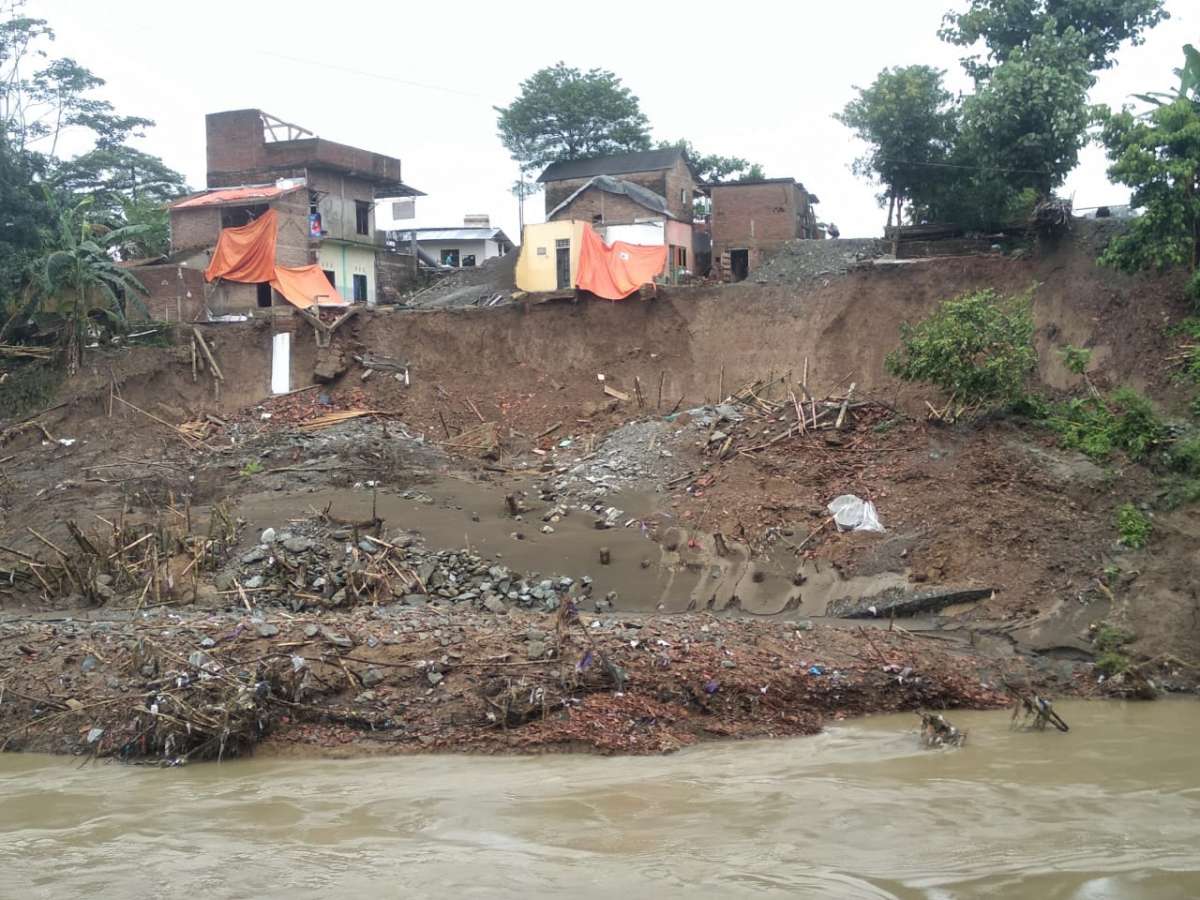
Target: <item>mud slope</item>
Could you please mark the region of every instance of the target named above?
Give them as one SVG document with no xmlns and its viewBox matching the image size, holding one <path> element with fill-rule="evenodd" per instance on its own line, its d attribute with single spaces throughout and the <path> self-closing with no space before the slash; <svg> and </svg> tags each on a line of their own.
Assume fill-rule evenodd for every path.
<svg viewBox="0 0 1200 900">
<path fill-rule="evenodd" d="M 469 394 L 487 418 L 510 419 L 519 427 L 541 417 L 578 417 L 582 400 L 600 398 L 596 374 L 605 373 L 607 383 L 632 392 L 635 375 L 652 405 L 656 403 L 661 379 L 664 407 L 715 400 L 722 384 L 726 392 L 770 373 L 800 372 L 807 357 L 816 388 L 856 381 L 860 390 L 896 393 L 899 387 L 884 372 L 884 359 L 897 345 L 900 324 L 922 319 L 942 300 L 982 287 L 1012 293 L 1033 288 L 1041 379 L 1055 389 L 1075 384 L 1054 351 L 1068 343 L 1093 349 L 1093 380 L 1102 385 L 1128 383 L 1168 401 L 1157 367 L 1167 345 L 1162 324 L 1185 313 L 1179 281 L 1169 277 L 1129 277 L 1095 266 L 1093 244 L 1082 237 L 1047 254 L 1018 259 L 1000 256 L 936 259 L 900 266 L 873 266 L 814 289 L 752 284 L 667 290 L 657 301 L 562 303 L 523 307 L 366 316 L 357 326 L 356 339 L 373 352 L 403 357 L 413 366 L 414 388 L 385 391 L 428 425 L 435 425 L 434 408 L 441 406 L 453 424 L 475 418 L 465 403 L 443 403 L 444 392 Z M 907 407 L 920 408 L 918 393 L 909 387 L 899 394 Z"/>
</svg>

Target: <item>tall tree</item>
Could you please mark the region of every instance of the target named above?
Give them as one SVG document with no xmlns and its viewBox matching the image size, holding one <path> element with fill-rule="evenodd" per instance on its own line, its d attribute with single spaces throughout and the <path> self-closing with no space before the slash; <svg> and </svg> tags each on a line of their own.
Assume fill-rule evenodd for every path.
<svg viewBox="0 0 1200 900">
<path fill-rule="evenodd" d="M 833 117 L 854 131 L 858 138 L 868 144 L 868 152 L 853 163 L 854 174 L 881 182 L 886 188 L 879 198 L 880 205 L 889 204 L 887 225 L 892 225 L 893 212 L 898 213 L 907 198 L 918 214 L 929 209 L 939 185 L 948 177 L 948 160 L 957 130 L 957 109 L 952 96 L 943 85 L 944 71 L 921 65 L 884 69 L 870 86 L 854 88 L 859 94 Z"/>
<path fill-rule="evenodd" d="M 182 175 L 165 165 L 161 159 L 128 146 L 103 143 L 72 160 L 54 163 L 48 179 L 55 189 L 76 196 L 90 196 L 93 200 L 93 214 L 119 219 L 129 206 L 147 203 L 164 204 L 187 193 L 187 186 Z"/>
<path fill-rule="evenodd" d="M 9 0 L 0 10 L 0 92 L 0 130 L 19 153 L 36 153 L 49 158 L 56 157 L 60 138 L 67 130 L 80 129 L 91 132 L 98 144 L 118 145 L 153 124 L 149 119 L 118 114 L 109 102 L 96 97 L 93 92 L 105 84 L 104 80 L 70 58 L 51 58 L 45 48 L 56 36 L 45 20 L 24 16 L 25 0 Z"/>
<path fill-rule="evenodd" d="M 1028 206 L 1050 194 L 1076 165 L 1092 115 L 1086 99 L 1094 80 L 1087 68 L 1087 43 L 1073 29 L 1058 35 L 1048 21 L 1043 34 L 1032 37 L 1025 46 L 1015 49 L 963 103 L 961 130 L 954 157 L 964 182 L 959 187 L 956 219 L 964 224 L 992 227 L 1017 214 L 1013 201 L 1024 193 Z"/>
<path fill-rule="evenodd" d="M 541 69 L 522 83 L 520 95 L 508 107 L 497 107 L 499 137 L 523 172 L 559 160 L 585 158 L 619 152 L 650 149 L 648 121 L 640 109 L 638 98 L 611 71 L 592 69 L 585 72 L 561 63 Z"/>
<path fill-rule="evenodd" d="M 1102 139 L 1112 164 L 1107 173 L 1112 180 L 1133 188 L 1131 204 L 1144 212 L 1129 222 L 1127 230 L 1113 239 L 1100 258 L 1102 263 L 1127 271 L 1182 265 L 1193 273 L 1188 289 L 1193 301 L 1200 309 L 1200 76 L 1200 59 L 1192 48 L 1187 54 L 1187 65 L 1179 71 L 1182 83 L 1170 102 L 1159 102 L 1140 116 L 1127 107 L 1118 113 L 1101 110 Z"/>
<path fill-rule="evenodd" d="M 696 172 L 700 181 L 704 183 L 712 183 L 729 180 L 737 181 L 760 180 L 766 176 L 762 166 L 739 157 L 700 153 L 686 138 L 674 141 L 659 141 L 657 146 L 661 149 L 679 148 L 684 151 Z"/>
<path fill-rule="evenodd" d="M 12 150 L 0 135 L 0 316 L 13 305 L 27 277 L 28 269 L 40 246 L 42 231 L 52 223 L 53 212 L 44 190 L 35 182 L 36 172 L 27 159 Z"/>
<path fill-rule="evenodd" d="M 987 52 L 963 58 L 964 68 L 976 79 L 989 77 L 996 66 L 1005 62 L 1017 51 L 1028 50 L 1034 39 L 1044 37 L 1048 25 L 1055 35 L 1062 36 L 1071 30 L 1080 36 L 1087 69 L 1093 71 L 1110 67 L 1113 63 L 1112 57 L 1119 45 L 1127 40 L 1134 44 L 1142 43 L 1145 32 L 1170 16 L 1164 8 L 1164 0 L 969 0 L 966 11 L 946 13 L 939 34 L 944 40 L 959 46 L 971 47 L 982 41 Z"/>
</svg>

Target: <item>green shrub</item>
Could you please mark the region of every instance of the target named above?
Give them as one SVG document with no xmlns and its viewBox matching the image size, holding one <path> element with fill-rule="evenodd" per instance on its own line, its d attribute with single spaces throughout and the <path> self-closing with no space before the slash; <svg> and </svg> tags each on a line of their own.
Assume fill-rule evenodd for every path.
<svg viewBox="0 0 1200 900">
<path fill-rule="evenodd" d="M 1189 318 L 1169 329 L 1168 334 L 1181 340 L 1181 345 L 1177 354 L 1178 358 L 1173 360 L 1178 370 L 1177 376 L 1179 380 L 1196 383 L 1200 381 L 1200 318 Z"/>
<path fill-rule="evenodd" d="M 263 464 L 257 460 L 253 460 L 246 463 L 239 473 L 243 477 L 250 477 L 261 473 L 264 469 Z"/>
<path fill-rule="evenodd" d="M 1174 471 L 1186 476 L 1200 477 L 1200 433 L 1193 433 L 1176 441 L 1171 447 L 1167 455 L 1168 465 Z"/>
<path fill-rule="evenodd" d="M 1066 345 L 1058 351 L 1066 368 L 1075 374 L 1083 375 L 1091 361 L 1092 351 L 1089 349 Z"/>
<path fill-rule="evenodd" d="M 1093 646 L 1099 652 L 1094 665 L 1106 675 L 1110 677 L 1128 670 L 1130 666 L 1130 659 L 1123 651 L 1124 646 L 1133 640 L 1135 635 L 1116 626 L 1104 623 L 1093 636 Z"/>
<path fill-rule="evenodd" d="M 1054 406 L 1047 418 L 1051 426 L 1060 433 L 1064 446 L 1079 450 L 1096 460 L 1105 460 L 1116 449 L 1124 450 L 1133 461 L 1145 461 L 1154 449 L 1166 439 L 1165 428 L 1155 414 L 1149 400 L 1128 388 L 1121 388 L 1102 400 L 1093 396 L 1076 399 Z"/>
<path fill-rule="evenodd" d="M 1135 549 L 1140 549 L 1146 546 L 1152 530 L 1152 524 L 1148 518 L 1131 503 L 1126 503 L 1117 510 L 1117 526 L 1120 542 L 1126 546 Z"/>
<path fill-rule="evenodd" d="M 1107 651 L 1099 655 L 1095 661 L 1095 667 L 1108 677 L 1112 677 L 1128 670 L 1130 666 L 1130 660 L 1125 654 L 1115 651 Z"/>
<path fill-rule="evenodd" d="M 3 368 L 8 375 L 0 383 L 0 419 L 15 418 L 31 411 L 42 409 L 51 405 L 65 376 L 65 368 L 53 361 L 43 362 L 16 363 Z"/>
<path fill-rule="evenodd" d="M 1037 362 L 1033 339 L 1034 331 L 1030 293 L 1014 297 L 1002 297 L 992 290 L 980 290 L 942 303 L 936 312 L 916 325 L 901 325 L 901 347 L 887 356 L 886 365 L 889 372 L 905 381 L 927 383 L 940 389 L 961 407 L 992 408 L 1015 403 L 1022 398 L 1026 383 Z"/>
</svg>

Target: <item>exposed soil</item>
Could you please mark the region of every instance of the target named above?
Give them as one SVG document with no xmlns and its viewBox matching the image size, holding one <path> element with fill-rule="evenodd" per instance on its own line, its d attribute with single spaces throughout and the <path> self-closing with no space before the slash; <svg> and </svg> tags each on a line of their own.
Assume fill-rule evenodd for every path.
<svg viewBox="0 0 1200 900">
<path fill-rule="evenodd" d="M 241 707 L 250 742 L 312 739 L 324 747 L 352 733 L 358 751 L 385 719 L 396 748 L 661 750 L 707 736 L 809 732 L 823 716 L 931 704 L 994 705 L 1002 671 L 1077 693 L 1101 681 L 1090 665 L 1096 625 L 1113 617 L 1130 627 L 1143 674 L 1172 689 L 1196 684 L 1200 611 L 1194 578 L 1200 529 L 1194 508 L 1156 517 L 1155 537 L 1143 552 L 1116 545 L 1115 507 L 1153 494 L 1152 476 L 1134 464 L 1100 468 L 1037 427 L 1010 418 L 949 427 L 926 422 L 924 393 L 894 384 L 882 367 L 902 323 L 925 316 L 940 300 L 981 286 L 1033 293 L 1042 383 L 1053 392 L 1080 388 L 1055 351 L 1067 342 L 1093 350 L 1091 380 L 1101 388 L 1132 384 L 1178 415 L 1191 399 L 1168 379 L 1166 325 L 1186 312 L 1177 278 L 1131 278 L 1094 267 L 1095 231 L 1064 246 L 1023 257 L 952 258 L 854 270 L 826 281 L 675 288 L 652 300 L 361 314 L 335 335 L 336 351 L 404 361 L 410 377 L 352 366 L 335 383 L 268 400 L 271 332 L 293 331 L 293 373 L 311 371 L 318 358 L 309 327 L 298 319 L 204 328 L 225 378 L 192 368 L 190 345 L 93 354 L 42 416 L 5 423 L 0 485 L 1 618 L 9 623 L 0 640 L 0 727 L 15 729 L 31 717 L 59 716 L 20 736 L 23 745 L 77 750 L 93 727 L 105 730 L 104 752 L 127 754 L 129 742 L 168 670 L 191 682 L 205 667 L 187 664 L 208 632 L 240 629 L 219 682 L 265 681 L 269 697 L 295 703 L 296 675 L 272 667 L 293 647 L 322 647 L 319 697 L 303 716 L 261 696 Z M 980 598 L 924 615 L 871 645 L 855 625 L 800 630 L 837 600 L 867 605 L 938 592 Z M 354 636 L 337 654 L 387 662 L 406 674 L 371 693 L 326 644 L 294 631 L 314 621 Z M 873 501 L 885 533 L 838 533 L 825 506 L 841 493 Z M 548 700 L 533 714 L 497 727 L 486 693 L 497 678 Z M 847 405 L 841 426 L 798 433 L 794 408 L 804 372 L 813 397 Z M 603 664 L 576 671 L 595 617 L 598 646 L 631 677 L 624 692 Z M 147 675 L 131 647 L 152 631 L 172 648 Z M 529 630 L 560 634 L 573 636 L 552 655 L 525 658 Z M 651 635 L 678 649 L 660 673 L 644 648 Z M 85 678 L 78 670 L 80 641 L 109 643 Z M 265 529 L 310 541 L 303 551 L 276 550 Z M 920 690 L 894 680 L 904 667 L 925 674 Z M 446 658 L 435 684 L 416 660 Z M 842 681 L 805 674 L 813 664 L 842 671 Z M 150 740 L 143 752 L 161 758 L 181 751 Z M 1119 693 L 1143 687 L 1120 677 L 1102 685 Z M 255 652 L 276 661 L 258 674 L 249 668 Z M 694 693 L 715 677 L 723 685 L 711 696 Z M 105 706 L 60 710 L 68 700 Z M 73 621 L 41 622 L 54 609 Z M 419 577 L 432 562 L 440 583 Z"/>
</svg>

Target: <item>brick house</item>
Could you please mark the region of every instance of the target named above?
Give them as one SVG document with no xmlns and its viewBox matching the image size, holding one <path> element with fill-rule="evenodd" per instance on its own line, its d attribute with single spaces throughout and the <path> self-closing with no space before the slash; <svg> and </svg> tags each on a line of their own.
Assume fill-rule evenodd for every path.
<svg viewBox="0 0 1200 900">
<path fill-rule="evenodd" d="M 793 178 L 775 178 L 761 180 L 710 184 L 712 257 L 714 265 L 719 265 L 722 272 L 733 280 L 742 280 L 760 263 L 764 252 L 774 249 L 784 242 L 800 239 L 820 239 L 825 236 L 818 226 L 813 207 L 819 199 Z"/>
<path fill-rule="evenodd" d="M 271 208 L 279 215 L 275 261 L 281 266 L 320 265 L 330 282 L 346 299 L 374 304 L 382 291 L 377 283 L 384 249 L 374 223 L 375 201 L 390 197 L 415 197 L 423 194 L 401 181 L 401 160 L 327 140 L 254 108 L 208 114 L 206 120 L 208 190 L 171 205 L 171 258 L 184 267 L 205 269 L 221 228 L 243 226 Z M 240 313 L 281 303 L 268 284 L 221 283 L 208 288 L 207 304 L 212 314 Z"/>
<path fill-rule="evenodd" d="M 567 160 L 551 163 L 537 180 L 545 186 L 546 221 L 576 220 L 590 223 L 609 244 L 618 240 L 636 244 L 665 244 L 668 248 L 668 276 L 694 267 L 692 228 L 694 200 L 698 190 L 696 176 L 685 154 L 677 148 L 635 152 L 581 160 Z"/>
</svg>

